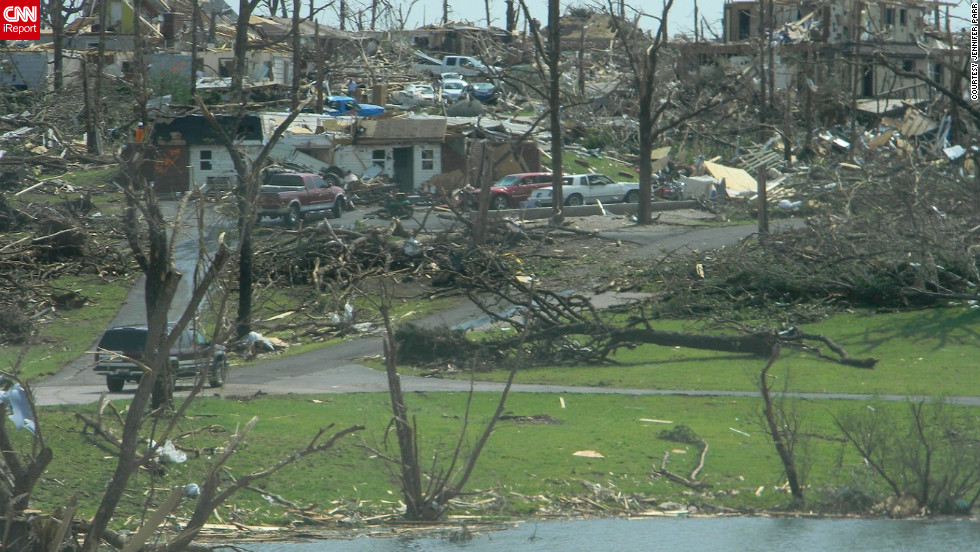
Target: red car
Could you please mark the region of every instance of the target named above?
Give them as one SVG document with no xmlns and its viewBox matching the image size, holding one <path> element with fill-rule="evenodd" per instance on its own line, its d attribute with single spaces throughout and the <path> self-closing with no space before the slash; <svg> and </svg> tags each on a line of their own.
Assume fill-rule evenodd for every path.
<svg viewBox="0 0 980 552">
<path fill-rule="evenodd" d="M 490 189 L 490 209 L 499 210 L 520 207 L 522 202 L 528 200 L 534 189 L 551 186 L 552 182 L 552 174 L 547 172 L 535 172 L 533 173 L 521 173 L 505 176 L 495 183 Z M 478 208 L 480 189 L 470 190 L 469 202 L 472 208 Z"/>
</svg>

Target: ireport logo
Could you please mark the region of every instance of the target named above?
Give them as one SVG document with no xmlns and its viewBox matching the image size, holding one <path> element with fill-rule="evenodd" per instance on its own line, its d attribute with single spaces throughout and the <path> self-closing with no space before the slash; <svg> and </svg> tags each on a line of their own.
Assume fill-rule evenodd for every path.
<svg viewBox="0 0 980 552">
<path fill-rule="evenodd" d="M 0 0 L 0 40 L 40 40 L 40 0 Z"/>
</svg>

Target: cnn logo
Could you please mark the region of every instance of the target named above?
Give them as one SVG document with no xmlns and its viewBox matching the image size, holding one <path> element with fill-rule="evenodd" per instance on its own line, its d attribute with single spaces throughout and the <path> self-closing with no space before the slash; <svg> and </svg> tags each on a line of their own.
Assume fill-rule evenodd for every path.
<svg viewBox="0 0 980 552">
<path fill-rule="evenodd" d="M 0 40 L 31 40 L 35 41 L 40 40 L 40 0 L 0 0 Z"/>
</svg>

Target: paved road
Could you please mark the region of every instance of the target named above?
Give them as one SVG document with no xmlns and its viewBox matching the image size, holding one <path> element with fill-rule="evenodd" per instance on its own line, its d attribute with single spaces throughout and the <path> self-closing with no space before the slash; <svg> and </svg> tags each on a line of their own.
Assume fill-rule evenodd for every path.
<svg viewBox="0 0 980 552">
<path fill-rule="evenodd" d="M 359 364 L 358 359 L 382 354 L 381 337 L 369 334 L 350 338 L 337 345 L 301 354 L 233 368 L 228 383 L 222 389 L 205 389 L 204 395 L 247 396 L 258 393 L 279 394 L 307 394 L 363 392 L 381 392 L 387 389 L 384 374 Z M 639 244 L 632 253 L 636 257 L 661 255 L 663 251 L 702 250 L 730 245 L 755 232 L 754 225 L 719 228 L 677 228 L 611 233 L 603 237 Z M 75 404 L 96 402 L 106 391 L 105 379 L 91 372 L 91 355 L 85 355 L 72 363 L 61 372 L 34 387 L 37 405 Z M 519 385 L 513 387 L 515 392 L 628 394 L 632 395 L 757 396 L 751 392 L 650 390 L 575 387 L 552 385 Z M 409 392 L 467 391 L 470 387 L 470 382 L 432 378 L 403 377 L 403 388 Z M 452 326 L 477 323 L 482 314 L 471 305 L 462 305 L 448 311 L 427 317 L 424 324 Z M 141 281 L 128 296 L 112 325 L 143 322 L 144 311 Z M 193 270 L 197 242 L 195 235 L 180 235 L 178 265 L 188 281 Z M 800 397 L 854 399 L 867 399 L 868 395 L 829 395 L 801 394 Z M 503 384 L 477 381 L 473 388 L 478 391 L 499 391 Z M 233 227 L 230 221 L 214 220 L 208 222 L 213 234 Z M 611 294 L 596 298 L 596 302 L 609 304 L 633 298 Z M 347 213 L 336 223 L 351 224 L 360 217 L 360 213 Z M 134 386 L 128 385 L 123 392 L 109 395 L 115 398 L 126 398 L 134 392 Z M 951 400 L 968 404 L 980 404 L 980 398 L 960 397 Z M 801 221 L 779 222 L 782 227 L 801 225 Z M 181 295 L 190 296 L 186 289 Z"/>
</svg>

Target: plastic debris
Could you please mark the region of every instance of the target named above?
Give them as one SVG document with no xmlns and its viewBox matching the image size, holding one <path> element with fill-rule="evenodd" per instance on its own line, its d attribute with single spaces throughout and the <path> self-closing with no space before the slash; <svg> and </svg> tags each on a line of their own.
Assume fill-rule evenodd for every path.
<svg viewBox="0 0 980 552">
<path fill-rule="evenodd" d="M 157 452 L 159 461 L 162 463 L 172 463 L 176 464 L 183 463 L 187 458 L 186 453 L 177 449 L 173 443 L 174 442 L 168 440 L 164 444 Z"/>
<path fill-rule="evenodd" d="M 9 405 L 11 413 L 8 417 L 13 423 L 16 430 L 26 429 L 32 433 L 35 433 L 35 426 L 30 405 L 26 393 L 20 384 L 15 384 L 7 391 L 0 391 L 0 403 L 5 403 Z"/>
<path fill-rule="evenodd" d="M 350 302 L 346 303 L 342 312 L 340 313 L 336 313 L 331 316 L 331 321 L 335 324 L 349 324 L 353 321 L 354 315 L 354 309 Z"/>
<path fill-rule="evenodd" d="M 252 351 L 256 349 L 268 351 L 274 351 L 275 347 L 271 340 L 270 340 L 261 334 L 253 331 L 247 335 L 244 342 L 249 351 Z"/>
<path fill-rule="evenodd" d="M 405 254 L 411 256 L 415 256 L 420 255 L 423 251 L 422 245 L 419 241 L 414 238 L 410 238 L 405 242 L 404 249 Z"/>
</svg>

